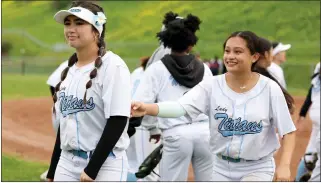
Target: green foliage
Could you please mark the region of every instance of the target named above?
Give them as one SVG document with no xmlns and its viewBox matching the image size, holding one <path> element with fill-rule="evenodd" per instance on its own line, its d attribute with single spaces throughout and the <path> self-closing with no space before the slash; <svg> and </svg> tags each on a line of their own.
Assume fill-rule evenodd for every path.
<svg viewBox="0 0 321 183">
<path fill-rule="evenodd" d="M 122 57 L 138 58 L 142 56 L 150 55 L 158 45 L 155 35 L 160 30 L 162 18 L 165 13 L 171 10 L 185 16 L 189 13 L 193 13 L 199 16 L 202 21 L 201 29 L 198 33 L 199 41 L 194 50 L 200 52 L 203 58 L 212 58 L 215 54 L 222 55 L 222 44 L 227 36 L 231 33 L 237 30 L 250 30 L 273 41 L 281 41 L 285 43 L 291 43 L 293 46 L 289 52 L 288 57 L 290 62 L 301 62 L 302 60 L 314 63 L 319 60 L 320 54 L 320 38 L 319 34 L 320 30 L 320 2 L 306 1 L 268 1 L 264 2 L 244 1 L 187 1 L 183 3 L 179 1 L 98 1 L 97 3 L 103 7 L 107 15 L 107 35 L 106 39 L 109 48 Z M 51 1 L 34 1 L 29 3 L 5 1 L 2 6 L 3 17 L 2 24 L 4 29 L 9 28 L 21 28 L 46 43 L 52 45 L 58 42 L 64 42 L 63 37 L 63 26 L 57 23 L 53 19 L 54 11 L 52 10 Z M 17 54 L 21 46 L 28 47 L 30 54 L 41 55 L 57 55 L 52 50 L 27 43 L 29 41 L 24 39 L 25 45 L 14 44 L 14 50 L 11 54 Z M 2 39 L 18 43 L 21 37 L 12 38 L 5 34 Z M 60 55 L 70 56 L 70 50 Z"/>
<path fill-rule="evenodd" d="M 41 163 L 38 163 L 27 161 L 22 160 L 18 158 L 12 156 L 2 155 L 2 175 L 1 180 L 5 182 L 10 181 L 38 181 L 40 180 L 40 176 L 48 167 L 49 166 Z"/>
<path fill-rule="evenodd" d="M 46 96 L 50 96 L 49 86 L 46 83 L 48 76 L 46 75 L 32 75 L 24 76 L 16 74 L 3 74 L 2 77 L 2 98 L 3 100 L 12 99 L 16 99 L 32 97 Z"/>
</svg>

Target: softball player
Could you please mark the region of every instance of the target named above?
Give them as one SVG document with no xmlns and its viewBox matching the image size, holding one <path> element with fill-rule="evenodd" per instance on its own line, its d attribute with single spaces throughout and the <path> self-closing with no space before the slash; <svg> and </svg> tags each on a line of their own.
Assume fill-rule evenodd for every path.
<svg viewBox="0 0 321 183">
<path fill-rule="evenodd" d="M 299 164 L 296 176 L 296 181 L 300 181 L 301 177 L 308 172 L 308 166 L 307 168 L 305 162 L 309 163 L 314 161 L 314 158 L 313 153 L 317 153 L 317 147 L 321 145 L 316 143 L 318 134 L 320 131 L 320 63 L 318 63 L 315 70 L 311 83 L 311 86 L 305 101 L 302 107 L 300 112 L 300 116 L 297 121 L 298 129 L 302 128 L 302 126 L 304 123 L 305 117 L 310 107 L 310 118 L 312 121 L 312 131 L 310 137 L 310 139 L 303 158 L 301 160 Z M 307 154 L 312 154 L 309 156 L 305 154 Z"/>
<path fill-rule="evenodd" d="M 128 160 L 130 169 L 129 170 L 127 177 L 127 181 L 137 181 L 135 174 L 138 170 L 141 164 L 145 159 L 160 143 L 160 142 L 155 143 L 157 144 L 152 143 L 149 141 L 150 137 L 150 133 L 148 129 L 147 130 L 144 126 L 140 126 L 135 128 L 133 133 L 135 133 L 134 135 L 130 137 L 130 144 L 126 152 L 127 152 Z M 143 76 L 146 65 L 149 58 L 150 57 L 143 57 L 141 60 L 141 66 L 134 70 L 131 75 L 132 87 L 132 96 L 134 95 L 137 88 Z M 156 174 L 152 173 L 151 174 L 144 178 L 143 180 L 150 181 L 158 181 L 158 177 Z M 143 123 L 147 120 L 156 120 L 156 117 L 150 117 L 148 118 L 144 118 L 142 122 Z M 158 169 L 155 169 L 155 172 L 158 173 Z"/>
<path fill-rule="evenodd" d="M 147 63 L 146 68 L 147 68 L 153 63 L 160 60 L 164 55 L 169 54 L 171 53 L 171 49 L 167 47 L 164 46 L 162 41 L 160 41 L 160 46 L 155 50 L 150 58 Z M 170 11 L 171 12 L 166 13 L 164 17 L 163 24 L 161 28 L 161 31 L 165 31 L 167 27 L 168 23 L 175 19 L 182 19 L 184 18 L 177 15 L 179 14 L 174 13 Z"/>
<path fill-rule="evenodd" d="M 56 119 L 59 123 L 57 138 L 52 157 L 47 177 L 49 181 L 90 181 L 94 180 L 101 181 L 126 181 L 128 165 L 127 158 L 125 151 L 129 144 L 129 139 L 127 133 L 128 118 L 130 113 L 130 73 L 124 61 L 117 55 L 110 51 L 105 52 L 105 46 L 104 39 L 106 18 L 102 8 L 90 2 L 75 2 L 69 10 L 62 10 L 56 13 L 54 17 L 58 23 L 64 24 L 64 34 L 70 46 L 75 48 L 76 52 L 68 59 L 68 67 L 64 69 L 60 81 L 55 88 L 54 99 L 55 103 L 53 110 Z"/>
<path fill-rule="evenodd" d="M 171 49 L 171 53 L 164 56 L 161 60 L 157 61 L 148 67 L 134 97 L 135 100 L 152 103 L 156 100 L 160 102 L 174 100 L 179 98 L 185 94 L 189 89 L 196 85 L 205 78 L 212 76 L 211 72 L 205 64 L 197 60 L 195 56 L 189 53 L 198 40 L 195 33 L 199 28 L 200 21 L 198 17 L 189 14 L 186 19 L 175 19 L 169 23 L 166 30 L 158 33 L 157 36 L 163 44 Z M 196 181 L 201 181 L 210 180 L 212 169 L 212 156 L 209 150 L 208 143 L 209 138 L 208 121 L 208 117 L 204 115 L 200 115 L 197 119 L 193 119 L 195 123 L 191 124 L 192 121 L 184 117 L 173 119 L 166 119 L 158 118 L 158 126 L 162 131 L 162 137 L 163 149 L 162 158 L 160 162 L 160 181 L 187 181 L 188 175 L 188 169 L 192 160 L 192 163 Z"/>
<path fill-rule="evenodd" d="M 273 56 L 273 60 L 272 64 L 268 67 L 268 71 L 276 78 L 281 85 L 282 87 L 286 89 L 286 83 L 283 70 L 280 66 L 282 64 L 286 61 L 286 51 L 291 48 L 291 45 L 289 44 L 284 45 L 284 44 L 276 42 L 274 43 L 273 44 L 273 53 L 272 51 Z"/>
<path fill-rule="evenodd" d="M 261 53 L 258 37 L 250 31 L 234 32 L 224 43 L 224 63 L 228 71 L 226 74 L 211 77 L 204 80 L 194 87 L 176 102 L 163 102 L 155 104 L 148 104 L 141 102 L 133 102 L 131 114 L 133 116 L 150 115 L 154 116 L 175 118 L 183 116 L 187 118 L 194 119 L 202 113 L 208 114 L 210 122 L 210 148 L 213 155 L 214 153 L 214 170 L 212 176 L 212 181 L 271 181 L 276 173 L 276 181 L 290 180 L 290 163 L 294 146 L 295 134 L 294 135 L 295 128 L 290 115 L 284 95 L 279 85 L 272 80 L 262 75 L 251 71 L 252 64 L 255 64 Z M 275 131 L 275 126 L 282 138 L 283 144 L 280 164 L 275 173 L 275 164 L 273 156 L 274 151 L 280 147 L 278 139 Z"/>
</svg>

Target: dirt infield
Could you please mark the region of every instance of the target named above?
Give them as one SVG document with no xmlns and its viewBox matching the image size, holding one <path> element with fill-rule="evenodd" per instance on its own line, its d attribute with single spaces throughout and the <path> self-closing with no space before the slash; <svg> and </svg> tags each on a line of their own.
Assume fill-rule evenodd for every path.
<svg viewBox="0 0 321 183">
<path fill-rule="evenodd" d="M 25 159 L 49 163 L 55 139 L 55 134 L 52 127 L 50 110 L 52 103 L 52 99 L 49 97 L 44 97 L 40 98 L 20 100 L 2 101 L 2 152 L 6 154 L 12 154 L 17 155 Z M 295 178 L 296 168 L 302 155 L 303 155 L 309 139 L 311 130 L 311 121 L 307 120 L 304 128 L 297 132 L 296 145 L 291 165 L 292 177 Z M 295 100 L 297 109 L 293 118 L 295 121 L 305 97 L 296 97 Z M 192 168 L 190 168 L 189 180 L 193 180 Z M 276 162 L 278 165 L 279 159 L 279 152 L 276 156 Z"/>
</svg>

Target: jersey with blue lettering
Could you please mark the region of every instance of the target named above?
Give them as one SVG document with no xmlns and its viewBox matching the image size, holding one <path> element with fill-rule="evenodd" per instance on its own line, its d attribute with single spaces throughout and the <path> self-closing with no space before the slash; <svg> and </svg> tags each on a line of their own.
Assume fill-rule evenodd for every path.
<svg viewBox="0 0 321 183">
<path fill-rule="evenodd" d="M 143 78 L 132 100 L 141 101 L 147 103 L 154 103 L 156 99 L 157 102 L 170 101 L 176 100 L 185 94 L 190 88 L 181 85 L 175 80 L 161 60 L 159 60 L 151 65 L 146 70 Z M 190 123 L 192 121 L 183 116 L 179 118 L 157 118 L 158 123 L 157 124 L 159 129 L 163 130 L 168 129 L 174 126 L 182 124 Z M 213 76 L 208 66 L 204 64 L 204 74 L 203 78 L 209 77 Z M 203 121 L 208 121 L 208 117 L 202 113 L 198 118 L 194 118 L 192 122 Z"/>
<path fill-rule="evenodd" d="M 86 84 L 90 79 L 89 74 L 95 67 L 93 62 L 81 67 L 74 65 L 70 68 L 66 78 L 61 84 L 60 90 L 57 94 L 58 100 L 55 104 L 56 114 L 56 119 L 59 120 L 60 126 L 61 149 L 64 150 L 80 149 L 86 151 L 93 151 L 99 141 L 106 124 L 106 120 L 111 116 L 130 116 L 130 112 L 131 98 L 130 94 L 131 90 L 130 83 L 130 73 L 124 61 L 117 55 L 110 51 L 108 51 L 102 58 L 102 65 L 98 70 L 96 78 L 92 79 L 92 85 L 87 91 L 86 104 L 83 102 Z M 114 147 L 114 153 L 120 152 L 128 148 L 129 142 L 129 138 L 127 134 L 128 123 L 122 135 Z"/>
<path fill-rule="evenodd" d="M 280 145 L 275 130 L 276 127 L 281 136 L 296 130 L 292 120 L 282 91 L 278 84 L 265 76 L 261 75 L 257 84 L 250 90 L 244 93 L 237 93 L 230 89 L 226 83 L 225 74 L 222 75 L 216 76 L 204 80 L 179 99 L 179 102 L 187 112 L 186 116 L 193 119 L 203 112 L 209 116 L 210 124 L 210 148 L 213 154 L 219 154 L 235 158 L 240 158 L 248 160 L 256 160 L 268 156 L 272 156 L 274 151 L 280 147 Z"/>
</svg>

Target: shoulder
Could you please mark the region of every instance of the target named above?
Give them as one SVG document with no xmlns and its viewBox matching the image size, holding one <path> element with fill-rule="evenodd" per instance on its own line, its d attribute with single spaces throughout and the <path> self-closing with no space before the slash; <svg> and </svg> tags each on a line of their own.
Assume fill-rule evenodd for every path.
<svg viewBox="0 0 321 183">
<path fill-rule="evenodd" d="M 156 61 L 147 68 L 146 67 L 146 72 L 164 72 L 164 70 L 167 70 L 165 66 L 161 60 L 157 60 L 159 61 Z"/>
<path fill-rule="evenodd" d="M 107 69 L 110 73 L 110 71 L 123 70 L 129 73 L 130 73 L 128 67 L 123 59 L 119 56 L 111 51 L 107 51 L 103 57 L 102 58 L 103 65 L 102 66 L 102 70 L 106 71 Z"/>
<path fill-rule="evenodd" d="M 276 94 L 278 95 L 283 94 L 282 90 L 278 83 L 271 79 L 265 76 L 261 75 L 259 76 L 262 78 L 260 78 L 262 86 L 264 85 L 268 86 L 265 88 L 268 88 L 271 92 L 271 93 L 275 95 Z"/>
</svg>

